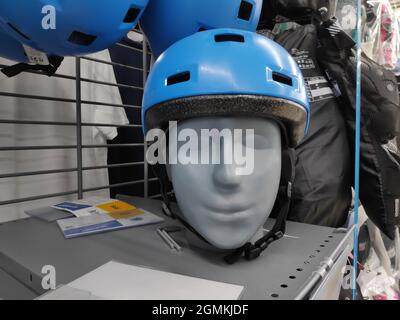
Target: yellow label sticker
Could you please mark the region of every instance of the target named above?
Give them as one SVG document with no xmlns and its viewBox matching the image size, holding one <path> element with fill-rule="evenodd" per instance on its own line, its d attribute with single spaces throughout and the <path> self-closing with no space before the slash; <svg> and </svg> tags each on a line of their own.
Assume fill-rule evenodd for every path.
<svg viewBox="0 0 400 320">
<path fill-rule="evenodd" d="M 116 220 L 121 219 L 128 219 L 143 214 L 144 212 L 134 206 L 122 201 L 114 201 L 106 203 L 99 205 L 95 206 L 104 211 L 111 217 Z"/>
<path fill-rule="evenodd" d="M 96 207 L 103 210 L 108 213 L 110 213 L 118 211 L 127 211 L 137 209 L 136 207 L 125 202 L 119 201 L 111 201 L 113 202 L 109 202 L 98 205 Z"/>
</svg>

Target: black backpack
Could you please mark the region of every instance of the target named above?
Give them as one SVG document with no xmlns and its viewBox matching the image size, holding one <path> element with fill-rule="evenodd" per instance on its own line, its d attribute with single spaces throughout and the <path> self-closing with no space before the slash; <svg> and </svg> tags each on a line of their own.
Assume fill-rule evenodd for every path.
<svg viewBox="0 0 400 320">
<path fill-rule="evenodd" d="M 400 132 L 400 119 L 399 96 L 395 75 L 364 55 L 362 56 L 361 133 L 360 197 L 362 203 L 369 218 L 377 225 L 380 230 L 393 240 L 395 236 L 395 227 L 400 224 L 399 210 L 400 188 L 400 156 L 397 143 Z M 345 118 L 351 148 L 355 151 L 355 121 L 356 99 L 356 60 L 354 50 L 355 43 L 340 27 L 333 18 L 318 27 L 319 46 L 318 51 L 318 60 L 333 85 Z"/>
<path fill-rule="evenodd" d="M 351 151 L 349 147 L 344 119 L 339 105 L 330 84 L 323 71 L 319 68 L 316 55 L 317 45 L 317 29 L 312 23 L 293 30 L 288 30 L 276 36 L 274 40 L 284 47 L 296 61 L 301 69 L 306 82 L 311 105 L 311 115 L 309 131 L 303 142 L 296 149 L 296 169 L 289 219 L 300 222 L 335 227 L 342 227 L 346 222 L 352 198 L 351 189 L 352 178 Z"/>
</svg>

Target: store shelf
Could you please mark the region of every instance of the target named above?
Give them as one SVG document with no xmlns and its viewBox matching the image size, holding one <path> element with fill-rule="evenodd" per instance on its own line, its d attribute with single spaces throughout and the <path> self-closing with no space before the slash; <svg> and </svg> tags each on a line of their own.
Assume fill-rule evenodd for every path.
<svg viewBox="0 0 400 320">
<path fill-rule="evenodd" d="M 18 281 L 5 272 L 4 270 L 0 269 L 0 300 L 31 300 L 35 298 L 36 294 Z"/>
<path fill-rule="evenodd" d="M 190 247 L 182 234 L 174 234 L 174 238 L 183 248 L 183 252 L 179 255 L 171 252 L 157 234 L 155 229 L 160 225 L 155 225 L 65 240 L 56 223 L 49 223 L 33 218 L 0 224 L 0 266 L 23 284 L 35 291 L 38 295 L 45 292 L 41 287 L 41 270 L 44 265 L 53 265 L 56 269 L 56 277 L 57 285 L 66 284 L 102 265 L 111 260 L 207 279 L 241 285 L 245 287 L 243 299 L 293 299 L 306 298 L 324 281 L 319 281 L 318 276 L 322 264 L 327 262 L 332 267 L 335 261 L 335 255 L 340 256 L 352 240 L 347 233 L 331 228 L 288 222 L 286 237 L 273 243 L 259 259 L 250 262 L 243 260 L 231 266 L 225 264 L 220 253 L 211 253 Z M 123 199 L 149 211 L 161 215 L 161 201 L 140 198 L 122 197 Z M 268 230 L 272 225 L 272 220 L 265 225 Z M 166 221 L 170 224 L 176 221 Z"/>
</svg>

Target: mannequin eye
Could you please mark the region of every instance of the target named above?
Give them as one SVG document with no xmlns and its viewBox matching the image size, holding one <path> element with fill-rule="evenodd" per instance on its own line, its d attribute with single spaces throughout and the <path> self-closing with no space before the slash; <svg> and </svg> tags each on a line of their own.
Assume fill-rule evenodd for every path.
<svg viewBox="0 0 400 320">
<path fill-rule="evenodd" d="M 263 150 L 270 149 L 272 145 L 271 144 L 271 140 L 267 137 L 263 135 L 259 134 L 255 134 L 254 137 L 254 150 Z"/>
<path fill-rule="evenodd" d="M 242 138 L 242 143 L 243 147 L 250 149 L 254 149 L 255 151 L 270 150 L 275 148 L 278 141 L 280 141 L 280 132 L 272 129 L 269 125 L 257 128 L 249 128 L 243 131 Z"/>
<path fill-rule="evenodd" d="M 271 142 L 269 138 L 268 137 L 258 133 L 251 133 L 245 132 L 247 133 L 242 135 L 242 143 L 243 147 L 248 148 L 250 148 L 256 150 L 262 150 L 267 149 L 271 147 Z"/>
</svg>

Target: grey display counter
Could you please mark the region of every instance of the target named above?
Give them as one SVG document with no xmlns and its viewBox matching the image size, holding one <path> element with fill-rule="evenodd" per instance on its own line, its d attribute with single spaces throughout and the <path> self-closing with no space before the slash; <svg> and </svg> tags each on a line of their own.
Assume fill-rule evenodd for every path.
<svg viewBox="0 0 400 320">
<path fill-rule="evenodd" d="M 185 238 L 178 233 L 173 235 L 175 240 L 184 248 L 180 254 L 171 252 L 155 231 L 161 225 L 153 225 L 65 240 L 55 221 L 50 223 L 34 218 L 30 218 L 0 225 L 0 268 L 19 281 L 18 286 L 22 284 L 39 295 L 44 293 L 41 284 L 42 276 L 41 271 L 43 266 L 50 265 L 55 266 L 57 285 L 66 284 L 102 265 L 111 260 L 117 261 L 133 265 L 146 266 L 159 270 L 181 274 L 217 281 L 241 285 L 245 287 L 243 299 L 302 299 L 315 298 L 334 299 L 338 297 L 340 286 L 340 272 L 346 260 L 342 258 L 350 252 L 352 243 L 352 230 L 346 231 L 324 227 L 288 222 L 287 233 L 284 238 L 272 244 L 259 259 L 250 262 L 243 260 L 231 266 L 224 263 L 220 254 L 207 252 L 192 248 L 186 242 Z M 160 201 L 133 197 L 119 197 L 123 200 L 162 216 Z M 0 272 L 0 289 L 14 284 L 2 278 Z M 265 226 L 267 230 L 273 224 L 272 219 Z M 166 219 L 166 224 L 171 225 L 177 222 Z M 21 299 L 28 297 L 21 292 Z M 7 299 L 5 295 L 0 298 Z"/>
<path fill-rule="evenodd" d="M 29 289 L 17 280 L 12 277 L 4 271 L 0 269 L 0 300 L 30 300 L 34 299 L 37 295 L 36 293 Z"/>
</svg>

